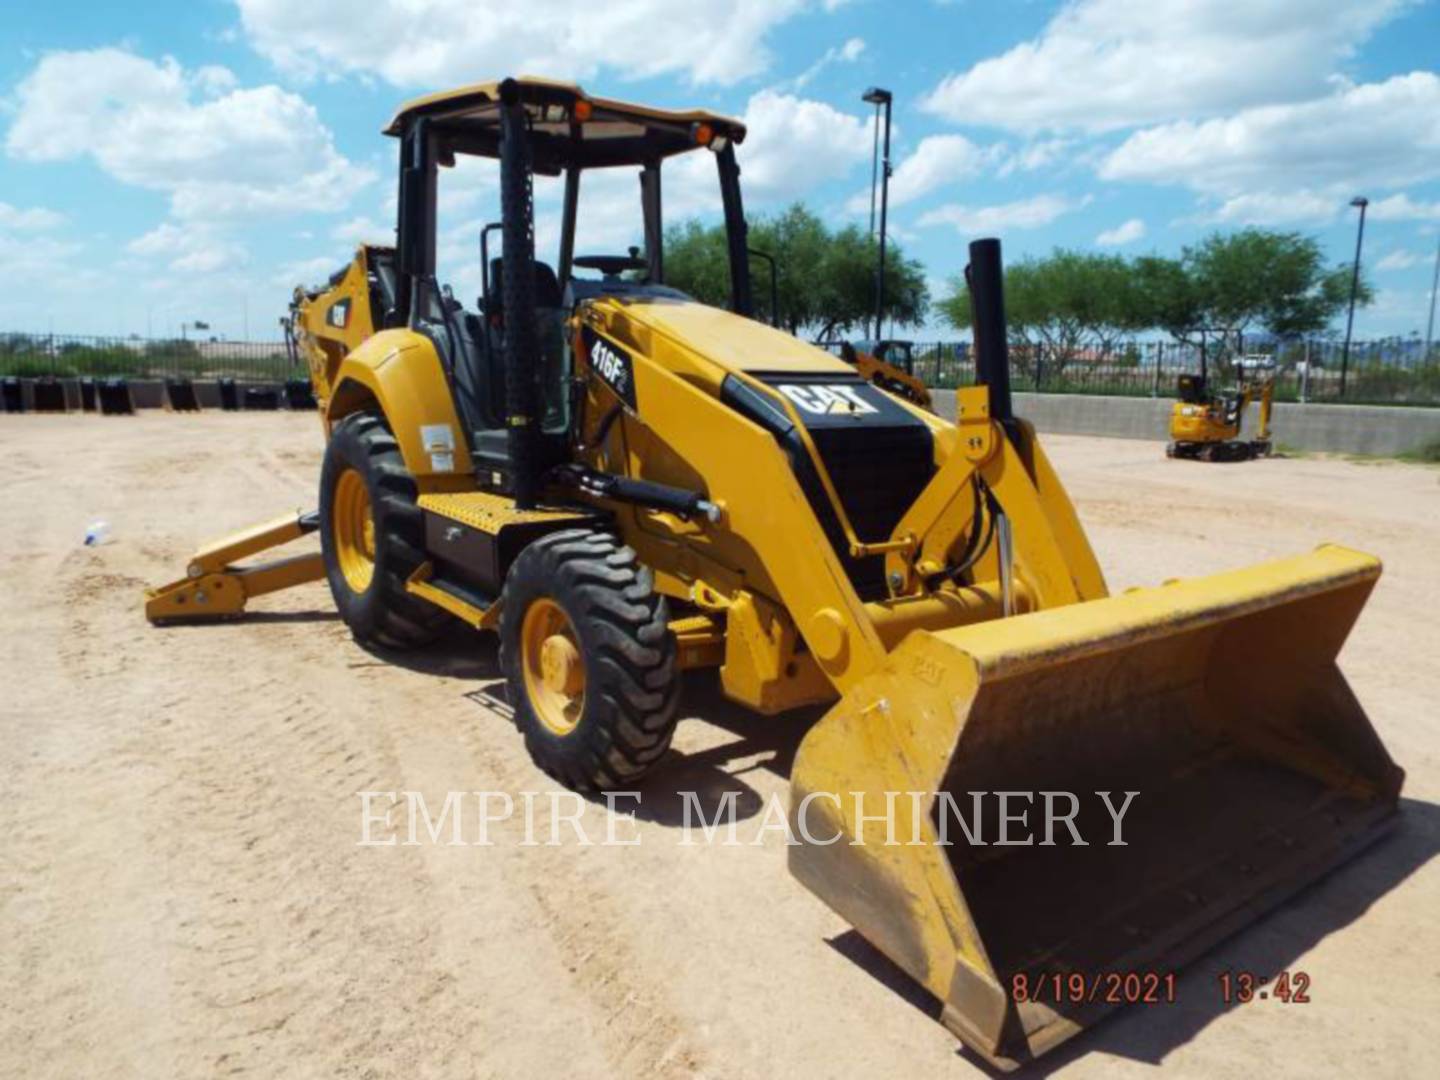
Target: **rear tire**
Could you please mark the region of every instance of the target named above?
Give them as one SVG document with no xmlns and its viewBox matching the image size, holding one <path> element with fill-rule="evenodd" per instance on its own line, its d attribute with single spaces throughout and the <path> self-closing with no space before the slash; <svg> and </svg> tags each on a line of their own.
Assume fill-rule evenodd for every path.
<svg viewBox="0 0 1440 1080">
<path fill-rule="evenodd" d="M 499 657 L 517 723 L 533 761 L 556 780 L 577 791 L 612 790 L 639 780 L 665 756 L 674 733 L 680 685 L 675 638 L 669 629 L 668 602 L 654 591 L 651 571 L 640 565 L 634 552 L 607 533 L 577 528 L 551 534 L 526 546 L 510 568 L 504 588 Z"/>
<path fill-rule="evenodd" d="M 321 544 L 329 585 L 339 614 L 358 641 L 396 648 L 422 646 L 435 638 L 447 620 L 445 612 L 405 591 L 405 582 L 424 560 L 422 511 L 418 508 L 416 484 L 405 466 L 396 441 L 384 419 L 376 413 L 362 412 L 348 416 L 335 427 L 327 444 L 321 476 L 320 513 Z"/>
</svg>

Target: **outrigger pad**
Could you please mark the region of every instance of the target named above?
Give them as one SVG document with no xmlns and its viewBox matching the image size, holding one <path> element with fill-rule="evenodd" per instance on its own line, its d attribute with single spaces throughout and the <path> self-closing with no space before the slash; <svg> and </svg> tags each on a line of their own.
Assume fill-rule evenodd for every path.
<svg viewBox="0 0 1440 1080">
<path fill-rule="evenodd" d="M 1394 822 L 1402 778 L 1336 665 L 1336 656 L 1381 571 L 1377 559 L 1328 545 L 1309 555 L 964 628 L 910 634 L 877 673 L 855 687 L 806 735 L 792 768 L 792 825 L 800 842 L 788 856 L 796 876 L 944 1004 L 943 1022 L 969 1046 L 1002 1068 L 1033 1057 L 1076 1033 L 1116 1003 L 1101 999 L 1022 1001 L 1020 990 L 1047 976 L 1170 973 L 1348 857 Z M 1072 793 L 1079 846 L 1063 821 L 1044 842 L 1048 791 L 1064 817 Z M 1012 814 L 1029 813 L 1001 836 L 997 793 L 1004 792 Z M 885 793 L 896 792 L 891 820 L 899 845 L 886 846 Z M 1115 844 L 1114 812 L 1121 811 L 1123 844 Z"/>
</svg>

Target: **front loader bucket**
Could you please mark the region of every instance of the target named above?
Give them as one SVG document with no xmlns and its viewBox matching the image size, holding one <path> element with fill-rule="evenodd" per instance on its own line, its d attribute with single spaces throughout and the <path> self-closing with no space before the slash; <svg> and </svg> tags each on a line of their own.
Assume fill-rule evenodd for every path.
<svg viewBox="0 0 1440 1080">
<path fill-rule="evenodd" d="M 1328 545 L 1308 555 L 1066 607 L 956 629 L 910 633 L 877 673 L 855 687 L 807 734 L 792 771 L 792 873 L 944 1003 L 942 1022 L 996 1066 L 1008 1067 L 1050 1049 L 1120 1002 L 1169 994 L 1165 976 L 1372 841 L 1395 817 L 1402 778 L 1336 666 L 1336 656 L 1380 572 L 1378 560 Z"/>
</svg>

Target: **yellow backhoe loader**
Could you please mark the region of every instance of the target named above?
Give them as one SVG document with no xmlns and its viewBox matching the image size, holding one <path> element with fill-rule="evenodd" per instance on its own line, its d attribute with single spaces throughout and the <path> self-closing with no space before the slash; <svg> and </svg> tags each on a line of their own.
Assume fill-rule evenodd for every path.
<svg viewBox="0 0 1440 1080">
<path fill-rule="evenodd" d="M 1275 364 L 1268 356 L 1242 356 L 1236 361 L 1237 387 L 1230 393 L 1211 393 L 1204 370 L 1198 375 L 1189 374 L 1178 377 L 1178 398 L 1172 408 L 1167 456 L 1213 461 L 1239 461 L 1271 456 L 1273 446 L 1270 427 L 1273 404 Z M 1250 404 L 1257 401 L 1259 405 L 1258 430 L 1255 439 L 1240 438 L 1245 415 Z"/>
<path fill-rule="evenodd" d="M 400 140 L 397 246 L 364 248 L 326 287 L 296 295 L 292 331 L 310 370 L 327 439 L 316 514 L 281 519 L 198 552 L 183 579 L 149 592 L 144 609 L 153 622 L 241 613 L 250 597 L 322 575 L 355 637 L 393 648 L 417 648 L 460 623 L 495 631 L 517 724 L 537 764 L 580 790 L 631 787 L 666 760 L 684 670 L 713 667 L 727 696 L 764 714 L 833 702 L 802 740 L 792 766 L 793 874 L 943 1003 L 943 1023 L 990 1062 L 1010 1066 L 1056 1045 L 1117 1002 L 1111 994 L 1059 1001 L 1019 992 L 1021 978 L 1172 970 L 1372 840 L 1396 817 L 1401 776 L 1336 666 L 1336 656 L 1381 570 L 1375 558 L 1336 546 L 1242 570 L 1110 596 L 1074 509 L 1031 425 L 1012 415 L 998 241 L 976 240 L 969 250 L 979 384 L 959 390 L 954 424 L 868 383 L 843 361 L 753 319 L 738 157 L 745 127 L 711 112 L 657 110 L 592 96 L 570 84 L 527 78 L 472 85 L 405 104 L 385 131 Z M 709 155 L 716 169 L 729 258 L 730 310 L 701 305 L 664 283 L 662 167 L 679 154 Z M 500 217 L 479 236 L 483 294 L 472 312 L 436 281 L 437 182 L 461 154 L 499 159 Z M 1088 844 L 994 845 L 996 820 L 974 821 L 971 799 L 991 792 L 1076 793 L 1085 807 L 1070 817 Z M 609 169 L 637 172 L 639 256 L 574 252 L 587 173 Z M 555 268 L 535 254 L 534 178 L 564 178 Z M 266 565 L 241 560 L 315 530 L 321 552 Z M 1130 802 L 1120 847 L 1095 792 Z"/>
</svg>

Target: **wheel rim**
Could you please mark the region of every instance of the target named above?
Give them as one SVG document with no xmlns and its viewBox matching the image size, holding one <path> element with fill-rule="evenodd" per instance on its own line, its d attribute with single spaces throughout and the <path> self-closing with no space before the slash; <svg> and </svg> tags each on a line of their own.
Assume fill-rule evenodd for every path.
<svg viewBox="0 0 1440 1080">
<path fill-rule="evenodd" d="M 362 593 L 368 589 L 374 577 L 375 531 L 370 496 L 363 476 L 354 469 L 345 469 L 335 487 L 332 511 L 332 526 L 337 562 L 348 586 L 356 593 Z"/>
<path fill-rule="evenodd" d="M 521 628 L 521 658 L 526 693 L 536 716 L 547 729 L 559 736 L 568 736 L 578 725 L 584 708 L 585 688 L 585 671 L 577 635 L 568 616 L 556 601 L 542 597 L 533 601 L 527 610 Z"/>
</svg>

